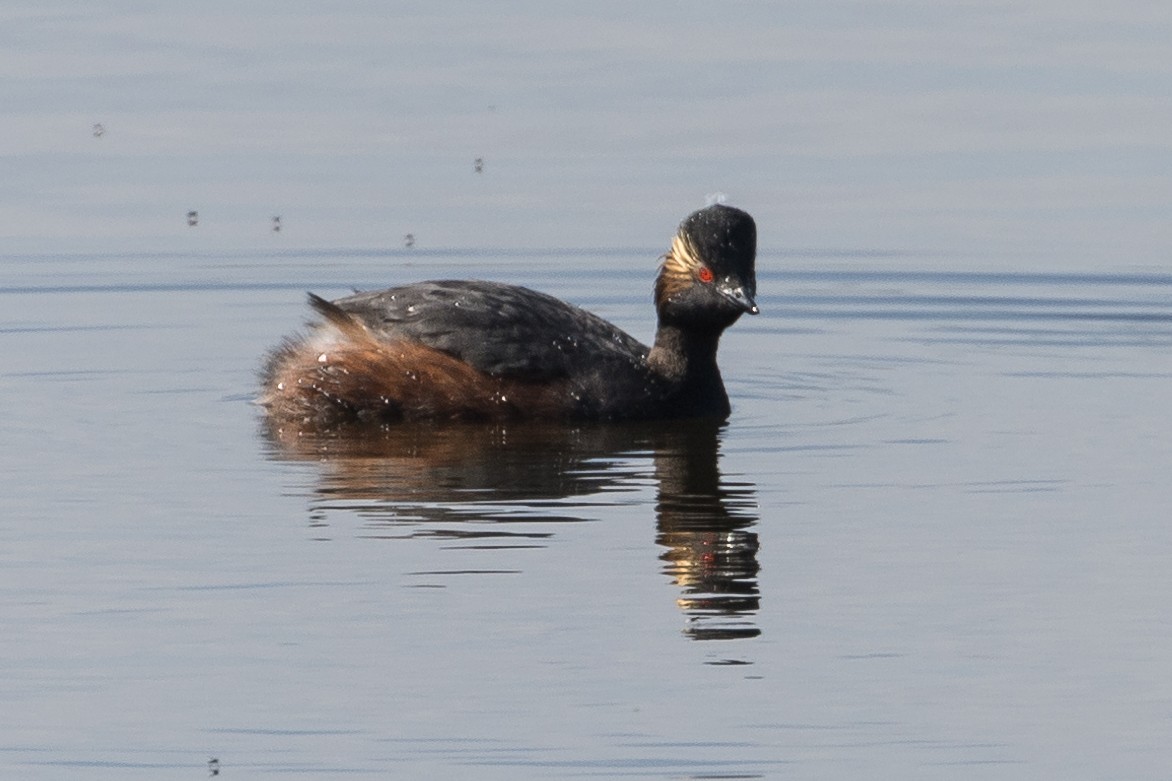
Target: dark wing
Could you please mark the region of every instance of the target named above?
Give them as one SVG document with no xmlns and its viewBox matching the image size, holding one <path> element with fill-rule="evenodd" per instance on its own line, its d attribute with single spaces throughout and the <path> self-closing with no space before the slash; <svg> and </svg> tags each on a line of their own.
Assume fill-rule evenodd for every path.
<svg viewBox="0 0 1172 781">
<path fill-rule="evenodd" d="M 649 349 L 607 321 L 551 296 L 521 287 L 482 281 L 433 281 L 351 296 L 332 303 L 358 319 L 371 331 L 388 342 L 406 338 L 443 351 L 489 374 L 533 380 L 546 380 L 574 375 L 587 365 L 597 369 L 617 361 L 626 365 L 645 357 Z"/>
</svg>

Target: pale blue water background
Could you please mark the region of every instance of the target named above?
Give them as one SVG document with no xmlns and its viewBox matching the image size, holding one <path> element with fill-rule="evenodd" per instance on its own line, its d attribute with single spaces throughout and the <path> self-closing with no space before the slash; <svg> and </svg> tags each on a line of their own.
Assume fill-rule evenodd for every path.
<svg viewBox="0 0 1172 781">
<path fill-rule="evenodd" d="M 22 778 L 207 778 L 213 756 L 223 778 L 1163 778 L 1172 764 L 1172 577 L 1170 573 L 1172 272 L 1168 265 L 1170 22 L 1159 6 L 895 4 L 548 6 L 217 4 L 29 3 L 0 10 L 3 115 L 0 250 L 0 442 L 0 620 L 0 775 Z M 281 444 L 266 437 L 250 400 L 260 357 L 305 317 L 304 290 L 331 295 L 423 278 L 480 276 L 532 285 L 588 307 L 647 339 L 651 274 L 677 221 L 716 190 L 758 216 L 761 317 L 743 319 L 725 338 L 720 357 L 735 409 L 726 428 L 402 429 L 374 442 Z"/>
</svg>

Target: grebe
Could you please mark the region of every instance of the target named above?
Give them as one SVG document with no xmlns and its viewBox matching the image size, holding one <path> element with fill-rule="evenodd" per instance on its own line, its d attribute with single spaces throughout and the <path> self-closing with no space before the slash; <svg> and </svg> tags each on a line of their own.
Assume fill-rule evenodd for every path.
<svg viewBox="0 0 1172 781">
<path fill-rule="evenodd" d="M 521 287 L 486 281 L 431 281 L 354 295 L 331 302 L 309 293 L 310 305 L 321 318 L 306 335 L 289 338 L 271 353 L 262 373 L 263 392 L 259 400 L 274 423 L 323 429 L 346 423 L 383 423 L 407 419 L 465 420 L 532 419 L 565 420 L 640 420 L 694 417 L 727 417 L 731 408 L 715 358 L 720 335 L 744 313 L 757 314 L 755 269 L 756 227 L 748 213 L 721 203 L 695 212 L 683 220 L 664 257 L 653 287 L 658 324 L 653 345 L 649 348 L 605 320 L 548 295 Z"/>
</svg>

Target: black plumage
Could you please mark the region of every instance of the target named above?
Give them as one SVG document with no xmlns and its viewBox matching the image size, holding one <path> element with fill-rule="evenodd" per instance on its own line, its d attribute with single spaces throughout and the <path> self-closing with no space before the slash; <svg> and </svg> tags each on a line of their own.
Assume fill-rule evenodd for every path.
<svg viewBox="0 0 1172 781">
<path fill-rule="evenodd" d="M 379 338 L 389 342 L 405 338 L 442 351 L 485 373 L 531 381 L 549 380 L 569 376 L 586 360 L 628 362 L 645 358 L 649 349 L 614 325 L 593 314 L 551 296 L 527 288 L 495 282 L 475 280 L 444 280 L 418 283 L 381 291 L 361 293 L 334 301 L 333 305 L 357 319 Z"/>
<path fill-rule="evenodd" d="M 655 279 L 655 299 L 658 321 L 654 344 L 648 347 L 604 319 L 541 292 L 497 282 L 454 280 L 422 282 L 381 291 L 361 293 L 330 302 L 311 294 L 311 304 L 323 319 L 306 336 L 288 340 L 271 354 L 263 374 L 262 402 L 275 422 L 322 427 L 345 421 L 382 422 L 403 418 L 479 419 L 490 418 L 598 419 L 605 420 L 727 416 L 731 408 L 715 358 L 720 335 L 744 313 L 755 314 L 755 225 L 748 213 L 719 204 L 691 214 L 681 225 Z"/>
</svg>

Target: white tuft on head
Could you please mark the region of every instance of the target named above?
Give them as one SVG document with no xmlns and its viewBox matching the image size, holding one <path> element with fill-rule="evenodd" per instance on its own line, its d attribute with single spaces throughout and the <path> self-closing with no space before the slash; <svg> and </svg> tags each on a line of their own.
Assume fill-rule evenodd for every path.
<svg viewBox="0 0 1172 781">
<path fill-rule="evenodd" d="M 705 200 L 706 201 L 705 206 L 708 207 L 720 204 L 724 204 L 728 201 L 728 196 L 725 192 L 717 191 L 712 193 L 707 194 Z"/>
</svg>

